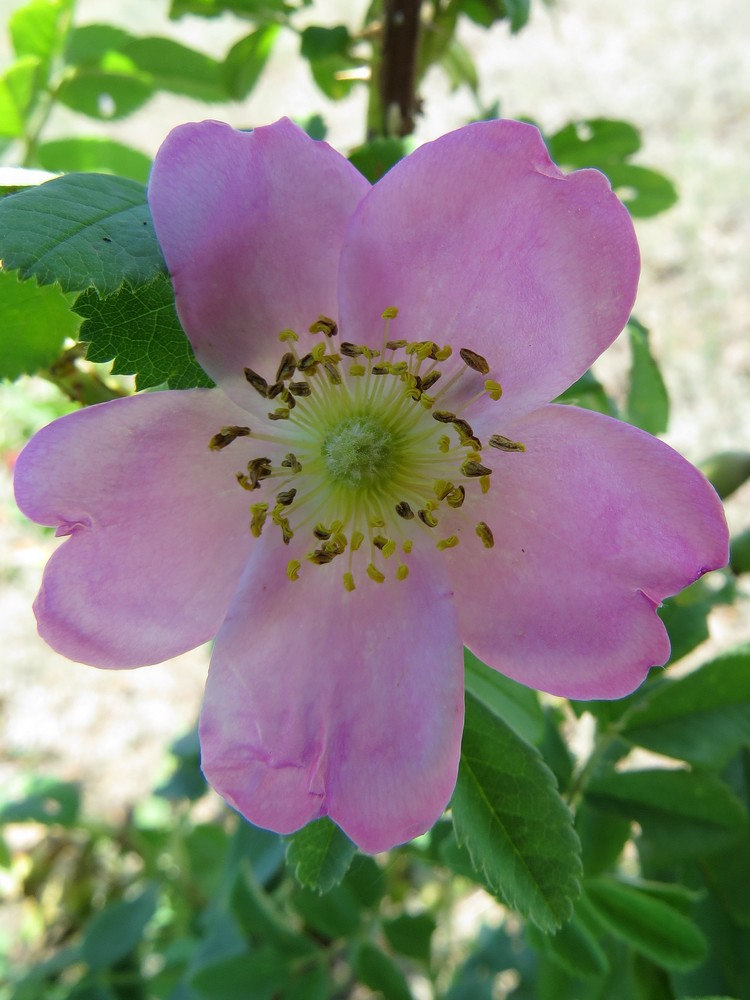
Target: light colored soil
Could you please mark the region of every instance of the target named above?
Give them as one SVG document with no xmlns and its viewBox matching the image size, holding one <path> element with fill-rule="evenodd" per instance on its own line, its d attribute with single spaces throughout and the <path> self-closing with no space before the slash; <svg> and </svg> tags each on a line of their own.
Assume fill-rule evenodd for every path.
<svg viewBox="0 0 750 1000">
<path fill-rule="evenodd" d="M 746 57 L 746 40 L 750 35 L 750 6 L 739 0 L 716 0 L 711 4 L 686 4 L 681 0 L 633 0 L 625 6 L 592 0 L 567 0 L 551 12 L 536 2 L 532 26 L 513 39 L 503 27 L 488 34 L 468 29 L 463 36 L 478 58 L 486 104 L 498 97 L 507 116 L 531 115 L 550 131 L 573 118 L 603 116 L 629 119 L 643 129 L 644 145 L 640 161 L 673 177 L 682 199 L 668 214 L 637 223 L 645 264 L 637 315 L 653 330 L 653 341 L 674 400 L 670 441 L 694 461 L 715 450 L 747 447 L 750 424 L 750 351 L 748 344 L 750 239 L 746 209 L 750 184 L 750 64 Z M 15 776 L 32 771 L 82 780 L 92 810 L 108 814 L 141 797 L 157 780 L 167 743 L 192 723 L 198 708 L 207 659 L 204 649 L 161 666 L 128 672 L 103 672 L 71 663 L 53 653 L 37 638 L 30 606 L 53 541 L 22 521 L 11 505 L 7 474 L 3 473 L 0 501 L 0 645 L 3 667 L 0 673 L 0 782 L 6 790 Z M 260 124 L 287 112 L 296 115 L 324 111 L 333 143 L 347 149 L 361 140 L 362 94 L 332 108 L 313 89 L 304 67 L 294 58 L 296 39 L 288 36 L 252 100 L 228 111 L 162 97 L 136 118 L 112 131 L 153 153 L 169 127 L 183 120 L 219 114 L 240 125 Z M 476 113 L 466 94 L 451 95 L 436 73 L 425 88 L 426 114 L 418 136 L 430 139 Z M 114 7 L 103 15 L 100 0 L 80 3 L 80 21 L 127 16 L 132 30 L 142 33 L 165 30 L 152 0 Z M 240 37 L 243 29 L 230 21 L 209 25 L 194 19 L 175 28 L 180 37 L 198 46 Z M 716 619 L 720 644 L 750 636 L 747 599 Z M 729 504 L 730 521 L 737 528 L 750 524 L 748 488 Z M 603 370 L 616 390 L 627 367 L 626 356 L 618 350 Z M 70 116 L 59 125 L 61 133 L 96 131 Z M 354 13 L 362 6 L 338 1 L 327 21 L 336 23 L 335 7 Z"/>
</svg>

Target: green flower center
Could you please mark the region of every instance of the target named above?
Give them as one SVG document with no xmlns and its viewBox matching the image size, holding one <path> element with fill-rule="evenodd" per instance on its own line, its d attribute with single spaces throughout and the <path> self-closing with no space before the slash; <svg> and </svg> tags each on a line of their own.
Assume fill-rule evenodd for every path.
<svg viewBox="0 0 750 1000">
<path fill-rule="evenodd" d="M 370 413 L 347 417 L 327 434 L 323 441 L 321 450 L 327 472 L 334 483 L 354 489 L 379 483 L 389 476 L 395 463 L 394 435 L 380 419 Z"/>
</svg>

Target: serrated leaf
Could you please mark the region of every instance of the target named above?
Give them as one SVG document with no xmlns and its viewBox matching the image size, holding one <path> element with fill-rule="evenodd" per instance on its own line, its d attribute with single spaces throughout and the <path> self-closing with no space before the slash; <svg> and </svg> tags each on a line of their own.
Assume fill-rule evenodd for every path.
<svg viewBox="0 0 750 1000">
<path fill-rule="evenodd" d="M 109 173 L 130 178 L 142 183 L 147 181 L 152 161 L 147 155 L 138 150 L 113 140 L 100 137 L 83 137 L 53 140 L 42 144 L 36 149 L 36 160 L 45 169 L 57 172 L 94 172 Z"/>
<path fill-rule="evenodd" d="M 82 955 L 92 970 L 99 970 L 111 967 L 133 951 L 141 940 L 144 929 L 155 913 L 157 900 L 157 886 L 150 885 L 134 899 L 118 901 L 109 905 L 92 919 L 86 929 L 82 945 Z"/>
<path fill-rule="evenodd" d="M 59 283 L 64 291 L 79 291 L 92 286 L 102 295 L 115 291 L 126 281 L 134 285 L 146 283 L 167 269 L 154 234 L 144 186 L 132 180 L 97 174 L 69 174 L 0 200 L 0 254 L 6 270 L 18 270 L 22 278 L 35 277 L 40 284 Z"/>
<path fill-rule="evenodd" d="M 97 362 L 114 361 L 113 374 L 135 374 L 137 390 L 151 388 L 166 383 L 174 389 L 212 386 L 212 382 L 196 362 L 192 348 L 176 316 L 172 286 L 166 275 L 159 275 L 149 283 L 135 287 L 126 284 L 113 294 L 102 298 L 92 288 L 82 293 L 74 304 L 74 311 L 84 318 L 79 334 L 80 339 L 88 344 L 87 359 Z"/>
<path fill-rule="evenodd" d="M 621 735 L 633 743 L 664 755 L 685 760 L 695 765 L 721 769 L 742 746 L 750 746 L 750 646 L 730 652 L 677 680 L 666 679 L 653 687 L 646 701 L 629 714 Z"/>
<path fill-rule="evenodd" d="M 597 878 L 585 880 L 584 891 L 587 899 L 593 906 L 599 918 L 611 932 L 628 942 L 634 949 L 665 968 L 682 970 L 692 968 L 699 964 L 707 954 L 707 943 L 704 936 L 691 920 L 668 905 L 634 887 L 613 879 Z"/>
<path fill-rule="evenodd" d="M 226 91 L 234 100 L 243 100 L 251 93 L 258 81 L 272 51 L 280 30 L 279 24 L 269 24 L 257 29 L 235 44 L 227 54 L 222 69 L 222 77 Z"/>
<path fill-rule="evenodd" d="M 292 868 L 295 876 L 300 885 L 315 890 L 320 893 L 326 893 L 343 879 L 355 854 L 356 848 L 352 841 L 326 816 L 310 823 L 305 827 L 289 837 L 287 851 L 287 862 Z"/>
<path fill-rule="evenodd" d="M 572 901 L 578 893 L 581 868 L 578 840 L 573 830 L 569 811 L 557 792 L 554 778 L 537 751 L 519 738 L 510 727 L 477 700 L 470 692 L 466 694 L 466 718 L 458 779 L 451 805 L 458 839 L 467 846 L 476 868 L 483 873 L 489 888 L 543 930 L 550 930 L 562 924 L 572 914 Z"/>
<path fill-rule="evenodd" d="M 0 379 L 13 380 L 24 374 L 30 375 L 42 368 L 48 367 L 58 358 L 66 337 L 76 338 L 80 320 L 70 309 L 70 303 L 58 286 L 41 287 L 34 282 L 19 282 L 15 273 L 0 270 L 0 314 L 3 318 L 0 333 Z"/>
<path fill-rule="evenodd" d="M 667 428 L 669 416 L 669 400 L 665 384 L 658 366 L 650 350 L 648 330 L 632 317 L 627 324 L 627 330 L 631 353 L 631 366 L 625 416 L 628 422 L 652 434 L 662 434 Z"/>
<path fill-rule="evenodd" d="M 665 769 L 649 769 L 601 775 L 590 782 L 586 790 L 586 798 L 600 808 L 610 810 L 639 822 L 649 849 L 665 859 L 675 860 L 680 858 L 710 854 L 731 844 L 747 825 L 747 816 L 741 803 L 723 782 L 710 773 Z"/>
<path fill-rule="evenodd" d="M 506 677 L 483 663 L 469 649 L 464 650 L 465 680 L 466 688 L 472 695 L 513 728 L 520 737 L 528 742 L 536 745 L 543 739 L 545 727 L 545 718 L 536 692 Z"/>
<path fill-rule="evenodd" d="M 307 924 L 319 934 L 329 939 L 346 938 L 356 935 L 361 922 L 360 908 L 356 897 L 345 882 L 336 886 L 323 896 L 309 889 L 299 889 L 292 896 L 291 903 Z"/>
<path fill-rule="evenodd" d="M 352 972 L 359 981 L 373 990 L 381 994 L 385 1000 L 412 1000 L 412 995 L 407 982 L 403 974 L 390 957 L 372 943 L 365 941 L 360 944 L 355 953 L 352 965 Z"/>
<path fill-rule="evenodd" d="M 150 99 L 154 92 L 154 85 L 149 81 L 133 74 L 108 72 L 97 69 L 84 69 L 65 79 L 58 88 L 56 95 L 58 101 L 75 111 L 101 121 L 113 121 L 122 119 L 140 108 Z"/>
</svg>

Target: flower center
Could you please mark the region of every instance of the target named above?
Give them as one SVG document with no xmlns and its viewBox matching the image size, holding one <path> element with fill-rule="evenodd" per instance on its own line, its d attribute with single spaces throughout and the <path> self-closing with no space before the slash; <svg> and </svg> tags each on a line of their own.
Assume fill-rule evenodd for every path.
<svg viewBox="0 0 750 1000">
<path fill-rule="evenodd" d="M 366 413 L 344 419 L 324 438 L 321 450 L 327 471 L 332 481 L 354 489 L 370 485 L 388 476 L 394 464 L 394 434 L 377 418 Z"/>
<path fill-rule="evenodd" d="M 502 391 L 484 358 L 465 347 L 454 360 L 452 348 L 429 341 L 391 340 L 387 334 L 398 310 L 389 307 L 382 314 L 386 327 L 381 350 L 342 341 L 333 349 L 338 330 L 335 321 L 321 315 L 308 332 L 324 336 L 300 357 L 298 334 L 288 329 L 278 335 L 285 348 L 272 383 L 250 368 L 244 370 L 249 385 L 272 407 L 257 427 L 224 426 L 208 443 L 214 451 L 247 437 L 255 451 L 236 481 L 248 492 L 259 491 L 262 498 L 250 505 L 250 530 L 257 538 L 270 520 L 286 546 L 302 537 L 305 550 L 287 563 L 287 577 L 297 581 L 304 561 L 318 566 L 341 560 L 345 589 L 354 590 L 363 571 L 371 581 L 384 582 L 392 558 L 396 580 L 407 577 L 409 556 L 416 541 L 426 541 L 441 550 L 456 546 L 466 521 L 462 508 L 467 498 L 489 491 L 492 470 L 482 457 L 483 445 L 461 413 L 483 394 L 497 401 Z M 495 544 L 491 529 L 483 520 L 473 523 L 472 537 L 487 549 Z M 488 440 L 489 447 L 506 452 L 523 452 L 524 445 L 494 433 Z"/>
</svg>

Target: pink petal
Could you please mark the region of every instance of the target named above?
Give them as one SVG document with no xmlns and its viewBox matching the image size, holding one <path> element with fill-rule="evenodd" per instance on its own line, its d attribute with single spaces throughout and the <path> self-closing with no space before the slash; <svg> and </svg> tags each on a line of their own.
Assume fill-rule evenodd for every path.
<svg viewBox="0 0 750 1000">
<path fill-rule="evenodd" d="M 665 444 L 632 427 L 596 413 L 564 406 L 546 406 L 502 431 L 527 446 L 524 454 L 498 454 L 490 492 L 467 513 L 491 526 L 496 547 L 485 551 L 468 536 L 449 555 L 464 642 L 485 662 L 522 683 L 560 695 L 579 698 L 618 698 L 636 688 L 650 667 L 667 661 L 670 644 L 655 609 L 663 598 L 682 589 L 706 571 L 723 566 L 727 559 L 727 531 L 719 498 L 701 474 Z"/>
<path fill-rule="evenodd" d="M 505 391 L 496 411 L 506 421 L 554 398 L 581 375 L 622 330 L 634 300 L 639 272 L 639 255 L 631 219 L 600 173 L 586 169 L 565 177 L 550 161 L 537 129 L 510 120 L 472 124 L 424 146 L 398 164 L 367 194 L 354 215 L 341 262 L 341 324 L 349 340 L 379 343 L 382 335 L 381 311 L 390 305 L 400 309 L 390 336 L 432 340 L 474 350 L 485 356 Z"/>
<path fill-rule="evenodd" d="M 128 667 L 161 661 L 203 643 L 216 633 L 227 611 L 251 545 L 248 523 L 249 495 L 238 486 L 234 473 L 243 466 L 242 440 L 219 452 L 209 452 L 208 440 L 225 425 L 244 425 L 246 415 L 217 389 L 147 394 L 92 406 L 51 423 L 33 438 L 18 459 L 15 477 L 16 500 L 23 513 L 41 524 L 57 526 L 59 535 L 70 535 L 50 559 L 35 606 L 40 635 L 55 649 L 71 659 L 103 667 Z"/>
<path fill-rule="evenodd" d="M 346 159 L 323 142 L 315 142 L 287 119 L 246 134 L 212 121 L 184 125 L 172 131 L 157 155 L 148 191 L 156 232 L 173 279 L 179 316 L 203 368 L 242 405 L 248 390 L 241 370 L 251 366 L 271 380 L 281 353 L 276 334 L 288 327 L 304 333 L 320 314 L 337 317 L 337 266 L 346 223 L 370 185 Z"/>
<path fill-rule="evenodd" d="M 442 567 L 411 560 L 409 578 L 377 585 L 366 580 L 351 594 L 343 589 L 340 567 L 303 565 L 299 581 L 290 584 L 285 575 L 286 555 L 275 537 L 264 534 L 253 555 L 239 592 L 215 645 L 201 720 L 202 766 L 211 785 L 252 822 L 285 834 L 322 815 L 330 815 L 363 850 L 376 853 L 425 832 L 441 814 L 455 785 L 463 719 L 462 650 L 453 602 Z"/>
</svg>

